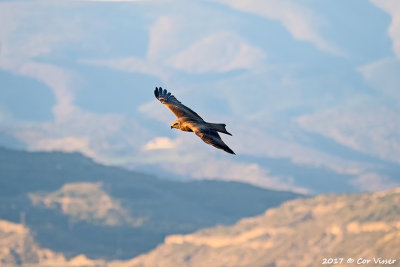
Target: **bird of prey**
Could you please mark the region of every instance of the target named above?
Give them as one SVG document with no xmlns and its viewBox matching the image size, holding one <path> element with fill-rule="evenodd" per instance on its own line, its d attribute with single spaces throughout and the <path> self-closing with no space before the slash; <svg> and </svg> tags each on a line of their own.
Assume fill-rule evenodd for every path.
<svg viewBox="0 0 400 267">
<path fill-rule="evenodd" d="M 156 98 L 163 104 L 173 112 L 178 119 L 171 124 L 171 129 L 174 128 L 184 131 L 190 132 L 194 132 L 198 136 L 206 143 L 223 150 L 231 154 L 235 154 L 222 140 L 218 133 L 219 132 L 230 135 L 233 135 L 226 131 L 226 124 L 205 122 L 198 114 L 189 108 L 184 105 L 179 101 L 169 92 L 165 89 L 160 88 L 156 87 L 154 93 Z"/>
</svg>

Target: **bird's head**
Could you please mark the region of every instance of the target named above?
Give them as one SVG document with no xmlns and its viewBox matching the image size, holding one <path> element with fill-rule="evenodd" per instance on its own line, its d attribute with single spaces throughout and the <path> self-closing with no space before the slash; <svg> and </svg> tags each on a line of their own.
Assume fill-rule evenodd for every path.
<svg viewBox="0 0 400 267">
<path fill-rule="evenodd" d="M 171 128 L 171 129 L 175 128 L 180 129 L 180 124 L 178 120 L 177 120 L 173 122 L 172 121 Z"/>
</svg>

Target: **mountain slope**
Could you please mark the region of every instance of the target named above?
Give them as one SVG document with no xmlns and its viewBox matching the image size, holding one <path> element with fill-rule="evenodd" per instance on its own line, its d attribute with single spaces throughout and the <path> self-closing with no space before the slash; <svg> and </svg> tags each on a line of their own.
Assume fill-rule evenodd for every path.
<svg viewBox="0 0 400 267">
<path fill-rule="evenodd" d="M 80 255 L 68 260 L 61 253 L 57 253 L 48 249 L 41 248 L 35 241 L 29 228 L 21 224 L 17 224 L 0 219 L 0 265 L 4 267 L 8 266 L 12 267 L 19 266 L 42 266 L 40 267 L 49 266 L 72 266 L 76 267 L 81 266 L 104 266 L 105 262 L 102 260 L 90 260 L 84 255 Z"/>
<path fill-rule="evenodd" d="M 323 195 L 308 199 L 299 199 L 285 203 L 279 207 L 267 210 L 263 215 L 244 219 L 232 226 L 222 226 L 201 230 L 192 234 L 184 235 L 172 235 L 167 237 L 164 243 L 151 252 L 140 256 L 128 262 L 115 262 L 109 266 L 115 267 L 126 266 L 136 267 L 179 266 L 211 266 L 216 267 L 221 266 L 249 266 L 253 267 L 262 266 L 321 266 L 324 258 L 343 258 L 344 262 L 350 257 L 357 260 L 361 258 L 370 259 L 372 264 L 375 258 L 396 260 L 394 266 L 400 262 L 400 188 L 385 192 L 348 195 Z M 349 266 L 345 262 L 336 266 Z"/>
<path fill-rule="evenodd" d="M 283 202 L 301 196 L 290 192 L 282 192 L 267 190 L 242 183 L 215 181 L 179 182 L 160 179 L 156 177 L 119 168 L 101 165 L 77 153 L 47 152 L 25 152 L 0 148 L 0 219 L 16 222 L 20 221 L 21 213 L 26 219 L 26 224 L 35 235 L 35 239 L 41 246 L 60 252 L 69 257 L 84 253 L 90 258 L 127 259 L 151 250 L 164 240 L 165 236 L 172 234 L 182 234 L 219 224 L 231 224 L 242 218 L 259 214 L 269 207 L 276 206 Z"/>
</svg>

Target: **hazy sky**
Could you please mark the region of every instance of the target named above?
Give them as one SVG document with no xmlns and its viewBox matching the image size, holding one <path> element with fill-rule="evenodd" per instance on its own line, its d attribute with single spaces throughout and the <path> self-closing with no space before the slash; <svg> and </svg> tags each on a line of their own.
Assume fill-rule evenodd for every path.
<svg viewBox="0 0 400 267">
<path fill-rule="evenodd" d="M 0 144 L 10 147 L 43 150 L 79 151 L 102 163 L 117 164 L 167 177 L 219 179 L 243 181 L 269 188 L 286 189 L 312 193 L 350 191 L 377 190 L 400 185 L 400 1 L 396 0 L 306 0 L 128 1 L 14 1 L 0 1 Z M 169 126 L 175 116 L 154 98 L 153 91 L 156 86 L 167 88 L 182 102 L 196 111 L 208 122 L 225 122 L 233 136 L 222 136 L 224 140 L 238 155 L 233 156 L 205 144 L 194 134 L 171 130 Z"/>
</svg>

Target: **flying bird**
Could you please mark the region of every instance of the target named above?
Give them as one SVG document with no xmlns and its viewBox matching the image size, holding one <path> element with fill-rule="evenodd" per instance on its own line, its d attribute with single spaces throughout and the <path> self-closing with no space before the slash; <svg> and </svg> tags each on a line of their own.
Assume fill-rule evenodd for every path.
<svg viewBox="0 0 400 267">
<path fill-rule="evenodd" d="M 222 140 L 218 132 L 226 134 L 231 135 L 226 129 L 226 124 L 218 123 L 212 123 L 206 122 L 195 112 L 189 108 L 184 105 L 179 101 L 169 92 L 165 89 L 160 88 L 156 87 L 154 93 L 156 98 L 163 104 L 173 112 L 178 119 L 171 124 L 171 129 L 175 128 L 184 131 L 190 132 L 194 132 L 198 136 L 206 143 L 223 150 L 231 154 L 235 154 Z"/>
</svg>

